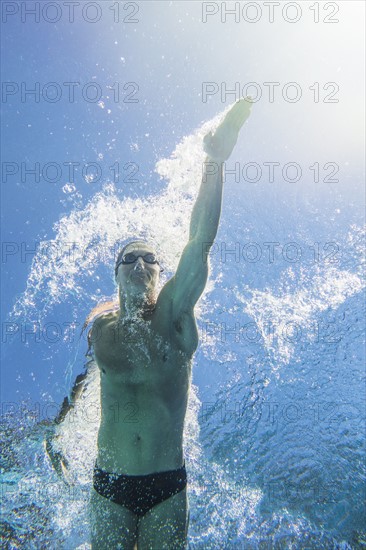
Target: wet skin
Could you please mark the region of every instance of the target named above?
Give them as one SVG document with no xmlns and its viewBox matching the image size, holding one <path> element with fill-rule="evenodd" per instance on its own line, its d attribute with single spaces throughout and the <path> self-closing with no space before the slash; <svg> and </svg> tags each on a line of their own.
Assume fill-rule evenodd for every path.
<svg viewBox="0 0 366 550">
<path fill-rule="evenodd" d="M 101 393 L 102 419 L 98 436 L 98 465 L 106 471 L 136 475 L 176 469 L 183 465 L 182 441 L 184 420 L 191 376 L 191 360 L 198 343 L 198 333 L 193 311 L 182 312 L 178 318 L 172 315 L 172 285 L 167 284 L 153 303 L 153 293 L 159 278 L 159 265 L 145 263 L 140 257 L 136 263 L 119 266 L 117 278 L 121 289 L 128 288 L 128 296 L 132 300 L 143 295 L 146 301 L 151 297 L 149 304 L 156 307 L 153 311 L 140 312 L 114 312 L 97 319 L 93 327 L 95 335 L 94 350 L 97 363 L 101 372 Z M 138 251 L 141 255 L 152 250 L 139 244 Z"/>
<path fill-rule="evenodd" d="M 192 357 L 198 345 L 198 334 L 193 310 L 183 312 L 177 317 L 173 316 L 172 297 L 173 284 L 167 284 L 154 302 L 154 298 L 160 270 L 158 265 L 145 263 L 140 257 L 135 264 L 119 265 L 117 279 L 122 293 L 126 289 L 125 296 L 120 298 L 124 308 L 130 306 L 129 311 L 110 313 L 96 320 L 93 326 L 95 357 L 101 373 L 101 397 L 102 417 L 98 437 L 98 466 L 105 471 L 133 475 L 139 475 L 176 469 L 183 465 L 183 451 L 182 447 L 183 429 L 191 377 Z M 188 528 L 189 507 L 186 489 L 157 505 L 140 519 L 127 509 L 104 498 L 93 491 L 91 503 L 94 524 L 99 526 L 95 532 L 93 548 L 112 548 L 123 540 L 123 548 L 133 548 L 137 540 L 140 548 L 184 548 Z M 152 251 L 148 246 L 135 246 L 125 251 L 144 254 Z M 138 304 L 142 309 L 133 309 L 134 304 Z M 145 302 L 149 306 L 145 312 L 143 306 Z M 156 308 L 150 312 L 150 305 Z"/>
<path fill-rule="evenodd" d="M 134 264 L 119 265 L 116 281 L 119 287 L 120 310 L 98 318 L 93 324 L 92 337 L 96 361 L 101 372 L 101 395 L 102 415 L 98 438 L 98 465 L 101 469 L 118 474 L 141 475 L 180 468 L 183 464 L 182 438 L 191 377 L 192 357 L 198 345 L 198 333 L 193 309 L 206 284 L 208 273 L 207 257 L 217 232 L 221 209 L 223 181 L 221 164 L 229 157 L 237 139 L 239 131 L 250 113 L 251 101 L 241 100 L 234 105 L 214 134 L 209 133 L 204 140 L 204 147 L 208 156 L 204 168 L 204 175 L 191 217 L 189 241 L 183 251 L 176 273 L 158 293 L 160 265 L 146 263 L 140 256 Z M 150 509 L 141 519 L 126 508 L 110 501 L 92 490 L 91 502 L 93 550 L 121 548 L 133 549 L 137 543 L 138 549 L 185 549 L 189 520 L 189 506 L 186 489 Z M 153 251 L 148 244 L 132 244 L 124 251 L 143 255 Z M 212 171 L 212 163 L 216 163 L 218 170 Z"/>
</svg>

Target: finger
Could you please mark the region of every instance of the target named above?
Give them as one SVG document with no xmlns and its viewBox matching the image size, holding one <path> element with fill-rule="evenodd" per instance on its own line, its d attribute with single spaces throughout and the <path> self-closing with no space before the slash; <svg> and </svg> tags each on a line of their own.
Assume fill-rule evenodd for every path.
<svg viewBox="0 0 366 550">
<path fill-rule="evenodd" d="M 243 98 L 236 103 L 228 113 L 225 118 L 225 122 L 232 124 L 235 128 L 240 129 L 249 116 L 252 105 L 253 102 L 247 98 Z"/>
</svg>

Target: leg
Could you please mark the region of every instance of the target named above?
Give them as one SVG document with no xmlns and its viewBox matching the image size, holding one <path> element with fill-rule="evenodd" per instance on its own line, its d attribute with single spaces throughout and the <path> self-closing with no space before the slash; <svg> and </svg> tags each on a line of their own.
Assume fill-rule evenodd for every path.
<svg viewBox="0 0 366 550">
<path fill-rule="evenodd" d="M 110 501 L 97 493 L 93 488 L 90 500 L 90 506 L 92 550 L 134 550 L 137 537 L 137 516 L 126 508 Z"/>
<path fill-rule="evenodd" d="M 138 550 L 184 550 L 187 546 L 187 537 L 189 521 L 189 505 L 186 487 L 180 492 L 170 497 L 164 501 L 156 505 L 139 520 L 138 535 Z"/>
</svg>

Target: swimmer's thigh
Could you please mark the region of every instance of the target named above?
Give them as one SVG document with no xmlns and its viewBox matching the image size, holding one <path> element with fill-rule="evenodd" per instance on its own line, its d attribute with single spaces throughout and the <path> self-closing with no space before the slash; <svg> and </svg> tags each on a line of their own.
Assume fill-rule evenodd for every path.
<svg viewBox="0 0 366 550">
<path fill-rule="evenodd" d="M 189 503 L 187 493 L 187 487 L 177 494 L 170 497 L 161 503 L 155 506 L 140 519 L 138 529 L 138 550 L 184 550 L 187 546 L 187 537 L 189 522 Z"/>
<path fill-rule="evenodd" d="M 133 550 L 137 539 L 137 516 L 126 508 L 115 503 L 98 494 L 93 488 L 92 490 L 89 505 L 92 550 L 118 550 Z"/>
</svg>

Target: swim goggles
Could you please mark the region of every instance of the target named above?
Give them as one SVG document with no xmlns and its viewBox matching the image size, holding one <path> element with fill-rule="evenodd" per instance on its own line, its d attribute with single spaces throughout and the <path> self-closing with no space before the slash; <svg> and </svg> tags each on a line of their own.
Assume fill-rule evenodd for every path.
<svg viewBox="0 0 366 550">
<path fill-rule="evenodd" d="M 137 255 L 133 253 L 126 253 L 121 259 L 116 266 L 116 269 L 118 269 L 119 265 L 124 264 L 124 265 L 129 264 L 135 263 L 140 256 L 144 261 L 145 262 L 151 264 L 156 264 L 160 265 L 156 255 L 153 253 L 148 253 L 144 255 Z M 162 267 L 160 271 L 163 271 Z"/>
</svg>

